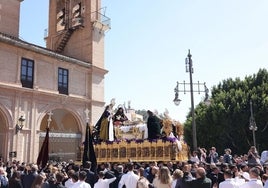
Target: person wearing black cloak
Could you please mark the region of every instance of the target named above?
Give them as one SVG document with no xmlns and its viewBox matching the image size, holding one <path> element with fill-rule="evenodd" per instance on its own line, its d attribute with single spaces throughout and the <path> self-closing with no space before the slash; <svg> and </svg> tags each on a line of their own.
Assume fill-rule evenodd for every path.
<svg viewBox="0 0 268 188">
<path fill-rule="evenodd" d="M 105 108 L 104 112 L 103 113 L 98 121 L 95 126 L 95 130 L 96 128 L 98 135 L 98 139 L 99 137 L 100 141 L 105 141 L 109 140 L 109 127 L 111 116 L 111 110 L 110 105 L 107 105 Z"/>
<path fill-rule="evenodd" d="M 147 121 L 148 135 L 148 139 L 157 139 L 161 137 L 161 120 L 155 115 L 154 114 L 154 113 L 149 110 L 147 111 L 148 117 Z"/>
</svg>

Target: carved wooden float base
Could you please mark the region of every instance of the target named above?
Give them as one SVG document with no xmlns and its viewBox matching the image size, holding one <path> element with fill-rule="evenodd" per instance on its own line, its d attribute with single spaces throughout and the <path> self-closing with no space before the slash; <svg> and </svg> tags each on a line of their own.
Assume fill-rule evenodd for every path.
<svg viewBox="0 0 268 188">
<path fill-rule="evenodd" d="M 130 141 L 108 142 L 103 142 L 94 145 L 96 157 L 98 163 L 109 162 L 127 162 L 130 160 L 136 162 L 164 161 L 188 161 L 188 152 L 189 150 L 187 144 L 181 143 L 182 148 L 179 150 L 176 142 L 165 141 L 160 139 L 153 141 L 144 140 L 139 142 L 135 141 Z"/>
</svg>

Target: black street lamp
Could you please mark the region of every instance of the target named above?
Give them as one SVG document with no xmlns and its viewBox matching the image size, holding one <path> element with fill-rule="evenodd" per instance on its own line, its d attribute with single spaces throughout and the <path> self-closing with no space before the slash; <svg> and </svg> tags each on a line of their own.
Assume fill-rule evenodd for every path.
<svg viewBox="0 0 268 188">
<path fill-rule="evenodd" d="M 250 110 L 251 114 L 250 119 L 249 129 L 252 131 L 253 139 L 254 146 L 256 147 L 256 144 L 255 131 L 257 131 L 257 128 L 253 113 L 252 105 L 252 101 L 250 99 Z"/>
<path fill-rule="evenodd" d="M 193 149 L 196 150 L 197 150 L 197 143 L 196 124 L 195 120 L 194 101 L 194 97 L 193 93 L 197 91 L 200 95 L 200 92 L 205 92 L 205 101 L 208 101 L 208 97 L 209 97 L 208 93 L 209 91 L 205 83 L 201 83 L 198 81 L 197 83 L 193 83 L 192 76 L 193 72 L 193 68 L 192 59 L 191 60 L 192 55 L 190 53 L 190 49 L 188 52 L 187 58 L 185 59 L 186 67 L 186 72 L 189 72 L 190 79 L 190 83 L 185 83 L 185 81 L 182 83 L 177 82 L 177 84 L 174 90 L 175 94 L 175 97 L 173 101 L 175 105 L 179 105 L 181 101 L 181 99 L 179 99 L 179 92 L 184 92 L 184 95 L 186 92 L 190 92 L 191 96 L 191 109 L 192 125 L 192 129 Z M 183 85 L 183 89 L 181 90 L 179 89 L 179 85 Z M 204 89 L 203 90 L 199 88 L 202 84 L 204 87 Z M 190 90 L 186 89 L 186 86 L 190 86 Z M 198 87 L 194 90 L 194 86 Z"/>
<path fill-rule="evenodd" d="M 194 151 L 198 150 L 197 149 L 197 143 L 196 126 L 195 118 L 194 105 L 193 88 L 192 75 L 193 71 L 192 62 L 192 58 L 191 60 L 192 54 L 191 56 L 190 51 L 189 49 L 188 56 L 185 60 L 186 68 L 186 72 L 189 72 L 190 80 L 190 86 L 191 102 L 191 109 L 192 123 L 193 145 Z"/>
</svg>

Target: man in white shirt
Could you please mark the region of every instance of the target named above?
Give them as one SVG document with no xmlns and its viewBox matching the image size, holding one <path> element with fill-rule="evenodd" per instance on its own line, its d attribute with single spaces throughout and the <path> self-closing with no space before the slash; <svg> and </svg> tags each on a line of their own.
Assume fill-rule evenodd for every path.
<svg viewBox="0 0 268 188">
<path fill-rule="evenodd" d="M 263 188 L 263 186 L 262 182 L 259 178 L 260 173 L 258 168 L 254 167 L 250 169 L 249 172 L 250 180 L 239 187 L 242 188 Z"/>
<path fill-rule="evenodd" d="M 64 186 L 67 188 L 71 188 L 71 187 L 74 183 L 72 179 L 72 178 L 75 173 L 76 172 L 72 169 L 67 172 L 68 178 L 66 182 L 65 180 Z"/>
<path fill-rule="evenodd" d="M 108 185 L 116 180 L 116 177 L 115 177 L 108 179 L 104 179 L 104 175 L 105 175 L 103 171 L 100 171 L 98 175 L 99 179 L 98 180 L 94 185 L 94 188 L 106 188 L 110 186 Z"/>
<path fill-rule="evenodd" d="M 233 175 L 233 174 L 231 170 L 229 169 L 228 169 L 224 171 L 224 177 L 225 181 L 224 181 L 219 184 L 219 188 L 238 188 L 238 187 L 233 178 L 232 179 Z"/>
<path fill-rule="evenodd" d="M 87 177 L 87 173 L 84 171 L 80 171 L 78 176 L 79 180 L 78 182 L 74 183 L 72 187 L 70 188 L 91 188 L 90 184 L 86 183 L 85 181 Z"/>
<path fill-rule="evenodd" d="M 122 176 L 118 186 L 118 188 L 122 188 L 124 184 L 127 188 L 136 188 L 139 177 L 140 176 L 136 175 L 133 171 L 134 167 L 134 164 L 130 162 L 130 163 L 127 164 L 127 166 L 128 172 Z"/>
</svg>

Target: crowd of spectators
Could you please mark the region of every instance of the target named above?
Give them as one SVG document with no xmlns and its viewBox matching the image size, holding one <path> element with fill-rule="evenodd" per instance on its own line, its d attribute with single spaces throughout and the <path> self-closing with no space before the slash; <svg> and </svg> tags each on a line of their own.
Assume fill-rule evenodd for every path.
<svg viewBox="0 0 268 188">
<path fill-rule="evenodd" d="M 162 162 L 164 161 L 139 162 L 131 161 L 131 158 L 128 163 L 105 163 L 99 164 L 96 170 L 91 169 L 91 161 L 86 162 L 84 166 L 75 163 L 71 160 L 67 162 L 58 162 L 52 161 L 43 169 L 38 168 L 37 164 L 28 164 L 14 160 L 10 162 L 6 162 L 0 161 L 0 187 L 11 188 L 124 188 L 215 188 L 268 188 L 268 161 L 262 161 L 254 145 L 249 150 L 247 154 L 239 156 L 233 155 L 229 148 L 225 149 L 223 155 L 219 155 L 215 147 L 211 147 L 208 152 L 203 148 L 198 148 L 198 151 L 193 151 L 188 161 L 180 162 L 176 161 Z"/>
</svg>

